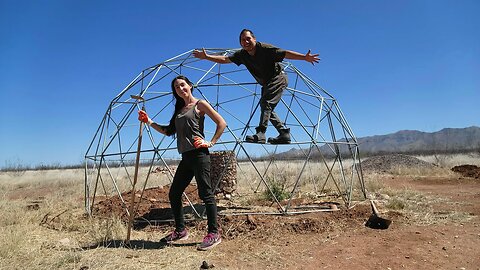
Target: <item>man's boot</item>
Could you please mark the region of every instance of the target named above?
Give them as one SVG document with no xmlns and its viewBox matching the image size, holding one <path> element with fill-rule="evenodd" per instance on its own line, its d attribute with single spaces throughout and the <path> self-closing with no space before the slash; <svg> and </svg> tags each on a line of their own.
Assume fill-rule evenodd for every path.
<svg viewBox="0 0 480 270">
<path fill-rule="evenodd" d="M 253 135 L 248 135 L 245 140 L 246 142 L 255 143 L 259 143 L 264 144 L 266 141 L 265 132 L 266 130 L 262 128 L 257 127 L 256 130 L 257 133 Z"/>
<path fill-rule="evenodd" d="M 289 144 L 291 141 L 290 134 L 290 130 L 289 128 L 279 129 L 279 136 L 278 136 L 274 138 L 268 138 L 268 142 L 271 144 Z"/>
</svg>

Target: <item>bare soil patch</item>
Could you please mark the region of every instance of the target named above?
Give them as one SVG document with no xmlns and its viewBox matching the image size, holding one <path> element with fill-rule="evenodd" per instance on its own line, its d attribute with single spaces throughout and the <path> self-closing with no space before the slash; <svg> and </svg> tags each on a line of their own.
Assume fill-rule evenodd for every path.
<svg viewBox="0 0 480 270">
<path fill-rule="evenodd" d="M 385 205 L 380 204 L 381 216 L 394 221 L 388 230 L 373 230 L 363 226 L 371 213 L 369 202 L 363 202 L 350 209 L 340 206 L 340 211 L 311 213 L 299 215 L 246 215 L 220 216 L 219 221 L 224 241 L 208 255 L 208 262 L 214 264 L 217 269 L 391 269 L 470 269 L 480 269 L 480 224 L 478 218 L 480 214 L 480 182 L 474 178 L 454 177 L 419 177 L 380 175 L 378 180 L 387 187 L 398 190 L 414 190 L 425 195 L 444 199 L 439 202 L 432 202 L 429 206 L 432 210 L 431 215 L 438 215 L 438 219 L 431 224 L 419 224 L 417 217 L 399 211 L 387 210 Z M 171 217 L 168 200 L 168 186 L 163 188 L 146 190 L 138 214 L 143 217 L 162 218 Z M 126 218 L 120 201 L 111 198 L 100 201 L 95 208 L 97 214 L 119 213 Z M 196 233 L 197 237 L 191 240 L 193 244 L 201 240 L 201 236 L 206 228 L 206 220 L 193 220 L 188 223 L 189 229 Z M 172 223 L 137 228 L 152 231 L 164 231 L 171 227 Z M 200 203 L 195 186 L 191 185 L 187 191 L 191 200 Z M 443 213 L 464 213 L 469 219 L 450 219 Z M 416 162 L 417 166 L 431 166 L 422 162 L 401 157 L 403 161 Z M 470 171 L 473 167 L 460 167 Z M 389 159 L 392 164 L 396 162 Z M 127 193 L 125 198 L 130 198 Z"/>
<path fill-rule="evenodd" d="M 430 224 L 418 224 L 417 217 L 395 211 L 387 211 L 384 206 L 379 207 L 383 216 L 394 221 L 388 230 L 375 230 L 367 228 L 363 225 L 371 212 L 367 204 L 360 204 L 352 209 L 329 213 L 319 213 L 289 217 L 262 217 L 268 225 L 246 227 L 247 232 L 223 243 L 218 249 L 215 263 L 228 269 L 480 269 L 480 225 L 478 217 L 480 210 L 479 198 L 480 192 L 480 182 L 462 178 L 434 178 L 398 177 L 384 176 L 381 180 L 389 187 L 396 189 L 405 189 L 416 190 L 426 195 L 440 197 L 447 200 L 441 203 L 432 203 L 432 215 L 438 214 L 439 220 Z M 442 219 L 442 213 L 464 213 L 472 218 L 467 220 Z M 225 252 L 230 256 L 221 256 Z M 244 224 L 249 223 L 244 219 Z"/>
<path fill-rule="evenodd" d="M 136 217 L 142 217 L 146 219 L 163 219 L 165 220 L 173 218 L 170 209 L 170 205 L 168 197 L 169 186 L 160 186 L 162 187 L 157 187 L 145 189 L 143 193 L 139 190 L 135 192 L 135 197 Z M 111 216 L 111 215 L 119 217 L 126 222 L 128 220 L 128 216 L 125 210 L 130 204 L 132 196 L 131 192 L 126 192 L 122 193 L 123 202 L 120 196 L 106 197 L 101 197 L 97 196 L 96 199 L 98 202 L 94 204 L 92 211 L 93 215 L 106 216 Z M 189 185 L 185 191 L 185 193 L 192 202 L 200 203 L 200 200 L 197 194 L 197 188 L 193 185 Z"/>
<path fill-rule="evenodd" d="M 192 236 L 184 243 L 162 248 L 157 241 L 173 226 L 172 222 L 136 226 L 138 241 L 155 248 L 142 250 L 81 248 L 76 251 L 84 257 L 75 269 L 88 265 L 92 269 L 105 269 L 112 261 L 88 263 L 86 254 L 107 257 L 113 254 L 121 254 L 114 258 L 130 269 L 153 269 L 170 254 L 192 261 L 192 257 L 202 257 L 198 262 L 198 270 L 203 260 L 215 265 L 215 269 L 480 269 L 480 187 L 480 183 L 473 172 L 478 169 L 470 166 L 459 166 L 458 175 L 440 176 L 398 176 L 387 174 L 372 174 L 386 189 L 402 192 L 412 191 L 425 197 L 428 210 L 423 216 L 416 212 L 387 209 L 388 199 L 382 200 L 377 204 L 382 216 L 394 221 L 387 230 L 374 230 L 364 226 L 371 213 L 368 201 L 362 202 L 350 209 L 338 204 L 339 211 L 289 215 L 220 215 L 219 220 L 223 241 L 213 250 L 199 254 L 195 247 L 204 235 L 207 221 L 193 219 L 186 224 Z M 137 215 L 141 219 L 172 219 L 168 198 L 168 186 L 145 190 L 141 195 L 139 190 L 135 195 L 136 200 L 142 198 Z M 125 206 L 130 203 L 131 194 L 127 193 L 122 196 L 127 201 L 123 202 L 117 197 L 97 197 L 93 211 L 96 216 L 118 216 L 126 220 Z M 6 195 L 11 200 L 31 200 L 49 195 L 53 190 L 18 188 Z M 66 233 L 61 225 L 74 216 L 58 212 L 47 217 L 58 226 L 50 226 L 60 233 Z M 190 185 L 186 192 L 194 204 L 201 204 L 195 185 Z M 178 259 L 175 264 L 164 266 L 168 269 L 185 269 L 183 259 Z M 266 201 L 252 201 L 256 205 L 267 205 Z M 307 204 L 313 202 L 298 200 L 294 204 Z M 431 222 L 419 222 L 421 219 L 431 219 Z M 72 264 L 68 264 L 62 269 L 71 269 Z M 222 201 L 219 207 L 226 207 L 226 203 Z M 72 233 L 68 238 L 76 239 Z"/>
</svg>

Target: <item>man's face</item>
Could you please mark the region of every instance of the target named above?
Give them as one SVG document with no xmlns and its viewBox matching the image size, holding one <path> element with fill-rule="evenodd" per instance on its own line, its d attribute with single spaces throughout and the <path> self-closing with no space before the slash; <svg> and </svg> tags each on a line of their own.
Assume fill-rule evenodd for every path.
<svg viewBox="0 0 480 270">
<path fill-rule="evenodd" d="M 249 31 L 247 31 L 242 34 L 240 39 L 240 43 L 243 49 L 244 49 L 248 52 L 253 52 L 255 49 L 256 44 L 256 40 L 255 37 L 253 37 Z"/>
</svg>

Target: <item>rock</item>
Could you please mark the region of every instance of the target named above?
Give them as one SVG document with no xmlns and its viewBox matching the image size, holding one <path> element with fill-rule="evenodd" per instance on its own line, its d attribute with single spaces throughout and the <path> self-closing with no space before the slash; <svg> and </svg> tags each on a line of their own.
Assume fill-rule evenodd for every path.
<svg viewBox="0 0 480 270">
<path fill-rule="evenodd" d="M 63 246 L 68 246 L 72 243 L 71 242 L 69 238 L 64 238 L 60 240 L 59 239 L 59 244 Z"/>
<path fill-rule="evenodd" d="M 210 269 L 215 267 L 214 264 L 210 264 L 206 261 L 203 261 L 201 266 L 200 269 Z"/>
<path fill-rule="evenodd" d="M 381 194 L 381 198 L 384 200 L 389 200 L 390 198 L 390 196 L 386 194 Z"/>
<path fill-rule="evenodd" d="M 78 245 L 78 243 L 69 239 L 70 238 L 64 238 L 60 240 L 59 240 L 55 246 L 57 248 L 58 248 L 62 250 L 77 250 L 81 249 Z"/>
</svg>

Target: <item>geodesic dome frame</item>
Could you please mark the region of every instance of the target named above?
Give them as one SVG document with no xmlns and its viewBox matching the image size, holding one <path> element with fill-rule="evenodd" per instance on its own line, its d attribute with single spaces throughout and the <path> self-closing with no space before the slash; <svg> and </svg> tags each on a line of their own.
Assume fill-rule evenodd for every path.
<svg viewBox="0 0 480 270">
<path fill-rule="evenodd" d="M 194 58 L 191 50 L 141 71 L 110 103 L 92 140 L 85 155 L 85 209 L 90 214 L 97 197 L 119 196 L 128 215 L 130 215 L 124 195 L 126 191 L 131 190 L 134 186 L 132 167 L 139 138 L 138 129 L 137 110 L 144 106 L 152 119 L 159 123 L 167 123 L 173 111 L 173 99 L 169 82 L 178 75 L 186 75 L 194 84 L 194 95 L 207 101 L 226 119 L 228 126 L 212 151 L 230 151 L 235 153 L 238 170 L 241 176 L 247 175 L 246 171 L 253 171 L 253 176 L 245 178 L 253 193 L 261 191 L 269 195 L 278 210 L 274 213 L 285 214 L 325 210 L 313 207 L 294 207 L 292 202 L 304 187 L 308 190 L 302 194 L 320 197 L 326 193 L 328 182 L 333 186 L 329 189 L 349 207 L 352 203 L 352 197 L 357 191 L 365 200 L 366 196 L 357 140 L 335 98 L 291 63 L 286 61 L 281 63 L 283 70 L 288 74 L 289 84 L 275 110 L 287 127 L 291 129 L 292 143 L 287 145 L 253 144 L 244 142 L 245 135 L 253 133 L 257 125 L 261 87 L 243 66 L 222 65 Z M 157 186 L 152 173 L 157 165 L 165 169 L 168 181 L 173 180 L 172 162 L 179 159 L 174 137 L 166 137 L 144 125 L 143 141 L 140 151 L 144 172 L 139 175 L 141 195 L 148 186 Z M 238 49 L 206 49 L 210 54 L 229 55 Z M 212 121 L 205 121 L 205 134 L 207 139 L 213 135 L 215 127 Z M 278 179 L 283 179 L 283 193 L 287 194 L 286 199 L 281 199 L 277 191 Z M 185 197 L 197 216 L 202 216 L 186 195 Z M 297 164 L 293 173 L 285 169 L 293 163 Z M 277 135 L 273 127 L 269 127 L 266 134 Z M 132 95 L 142 97 L 144 102 L 133 99 Z M 252 209 L 251 213 L 266 213 Z M 323 175 L 319 176 L 322 169 Z"/>
</svg>

